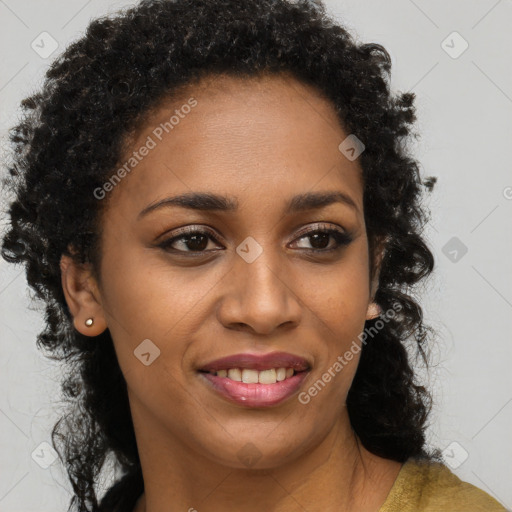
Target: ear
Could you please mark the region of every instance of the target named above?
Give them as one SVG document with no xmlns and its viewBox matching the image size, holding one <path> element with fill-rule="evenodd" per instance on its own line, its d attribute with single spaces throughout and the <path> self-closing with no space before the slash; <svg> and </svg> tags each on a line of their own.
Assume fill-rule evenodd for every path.
<svg viewBox="0 0 512 512">
<path fill-rule="evenodd" d="M 367 311 L 366 320 L 374 319 L 380 315 L 382 311 L 379 305 L 374 302 L 374 298 L 377 291 L 378 290 L 380 273 L 382 263 L 386 250 L 386 244 L 387 238 L 385 238 L 384 241 L 379 241 L 378 245 L 375 252 L 375 260 L 374 264 L 375 268 L 374 274 L 372 280 L 370 284 L 370 298 L 371 302 L 369 303 Z"/>
<path fill-rule="evenodd" d="M 66 255 L 62 255 L 60 262 L 62 289 L 68 306 L 73 318 L 73 324 L 76 330 L 82 334 L 88 336 L 96 336 L 100 334 L 105 330 L 107 326 L 103 311 L 99 289 L 96 281 L 91 272 L 90 264 L 78 264 L 71 257 Z M 85 321 L 90 318 L 94 319 L 92 326 L 87 326 Z"/>
</svg>

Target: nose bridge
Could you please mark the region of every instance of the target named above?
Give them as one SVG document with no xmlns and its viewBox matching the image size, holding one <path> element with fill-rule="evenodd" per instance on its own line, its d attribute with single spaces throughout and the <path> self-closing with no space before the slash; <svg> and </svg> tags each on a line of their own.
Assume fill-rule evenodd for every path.
<svg viewBox="0 0 512 512">
<path fill-rule="evenodd" d="M 300 316 L 300 305 L 294 292 L 286 276 L 284 259 L 280 255 L 280 248 L 266 246 L 257 242 L 254 238 L 248 237 L 236 248 L 236 256 L 233 262 L 234 267 L 231 273 L 231 283 L 227 290 L 228 296 L 224 297 L 221 320 L 225 325 L 232 324 L 245 324 L 260 333 L 268 333 L 283 323 L 298 323 Z"/>
<path fill-rule="evenodd" d="M 283 302 L 290 291 L 283 282 L 285 277 L 278 253 L 279 249 L 273 247 L 269 244 L 265 244 L 265 250 L 253 237 L 248 237 L 237 247 L 236 251 L 239 258 L 235 259 L 235 278 L 240 281 L 241 288 L 244 293 L 244 300 L 251 299 L 257 301 L 262 301 L 268 303 L 270 308 L 275 301 Z"/>
</svg>

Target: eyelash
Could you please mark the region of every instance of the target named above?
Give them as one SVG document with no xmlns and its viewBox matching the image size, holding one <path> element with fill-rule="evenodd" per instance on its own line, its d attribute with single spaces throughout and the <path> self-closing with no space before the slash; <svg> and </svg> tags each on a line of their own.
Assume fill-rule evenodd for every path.
<svg viewBox="0 0 512 512">
<path fill-rule="evenodd" d="M 344 247 L 349 245 L 353 240 L 352 236 L 337 229 L 333 228 L 318 228 L 319 225 L 305 229 L 296 240 L 300 240 L 304 238 L 308 238 L 316 234 L 324 234 L 331 235 L 335 240 L 335 246 L 329 249 L 301 249 L 306 252 L 315 254 L 322 253 L 324 254 L 339 250 Z M 220 245 L 219 241 L 213 232 L 207 229 L 201 229 L 191 226 L 187 226 L 180 231 L 178 235 L 174 236 L 163 241 L 157 246 L 168 252 L 172 252 L 189 255 L 202 255 L 210 251 L 184 251 L 170 248 L 175 242 L 188 239 L 194 235 L 203 235 L 207 236 L 215 242 Z"/>
</svg>

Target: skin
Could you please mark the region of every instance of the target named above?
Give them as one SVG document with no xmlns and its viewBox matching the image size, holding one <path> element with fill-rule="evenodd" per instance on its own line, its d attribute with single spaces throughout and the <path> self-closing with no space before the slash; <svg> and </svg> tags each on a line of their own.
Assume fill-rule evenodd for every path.
<svg viewBox="0 0 512 512">
<path fill-rule="evenodd" d="M 192 96 L 199 102 L 111 192 L 103 219 L 100 278 L 95 279 L 89 265 L 78 265 L 65 255 L 61 261 L 63 289 L 78 332 L 94 337 L 109 328 L 127 385 L 146 490 L 137 503 L 136 512 L 185 511 L 218 512 L 228 510 L 291 512 L 308 510 L 376 512 L 385 501 L 402 465 L 373 455 L 364 448 L 351 428 L 345 403 L 359 360 L 359 353 L 307 404 L 300 404 L 296 395 L 274 407 L 252 409 L 228 402 L 205 385 L 195 369 L 212 360 L 236 353 L 283 351 L 302 356 L 312 363 L 312 370 L 298 392 L 306 390 L 352 345 L 364 328 L 365 320 L 378 315 L 373 299 L 379 275 L 370 283 L 370 264 L 363 206 L 363 185 L 359 160 L 349 161 L 337 148 L 348 134 L 342 129 L 331 104 L 312 88 L 286 75 L 245 80 L 224 77 L 210 78 L 194 85 L 177 100 L 161 104 L 129 140 L 126 158 L 143 145 L 154 129 Z M 204 212 L 177 207 L 159 208 L 138 220 L 139 211 L 162 198 L 193 191 L 209 192 L 237 197 L 239 208 L 233 212 Z M 340 191 L 350 196 L 357 208 L 340 203 L 284 216 L 283 210 L 291 196 L 312 191 Z M 196 246 L 183 240 L 174 242 L 175 253 L 157 246 L 157 242 L 178 235 L 177 229 L 189 225 L 212 228 L 219 242 L 205 238 L 206 255 L 187 256 Z M 332 236 L 320 246 L 299 231 L 316 223 L 352 233 L 352 243 L 330 253 L 307 254 L 307 249 L 336 246 Z M 236 247 L 250 235 L 264 251 L 252 264 L 238 256 Z M 160 356 L 146 367 L 133 352 L 147 338 L 160 349 Z M 260 458 L 251 467 L 238 456 L 250 442 L 257 448 Z M 92 328 L 83 324 L 89 316 L 95 318 Z"/>
</svg>

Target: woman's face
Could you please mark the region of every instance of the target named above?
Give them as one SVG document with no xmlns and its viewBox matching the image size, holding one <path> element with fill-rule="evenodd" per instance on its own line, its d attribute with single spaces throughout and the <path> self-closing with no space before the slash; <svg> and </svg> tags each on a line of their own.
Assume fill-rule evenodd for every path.
<svg viewBox="0 0 512 512">
<path fill-rule="evenodd" d="M 371 300 L 368 247 L 363 212 L 363 186 L 359 162 L 345 157 L 338 146 L 349 135 L 341 130 L 332 106 L 305 85 L 284 76 L 244 82 L 227 77 L 193 87 L 181 100 L 159 108 L 135 136 L 123 161 L 130 170 L 113 189 L 103 218 L 100 302 L 127 384 L 138 444 L 148 450 L 158 440 L 158 450 L 172 449 L 174 453 L 190 453 L 232 467 L 245 467 L 251 450 L 258 454 L 254 468 L 269 468 L 294 459 L 320 442 L 340 422 L 349 425 L 345 402 L 359 359 L 358 353 L 338 371 L 333 371 L 336 361 L 358 342 Z M 263 355 L 281 351 L 307 362 L 309 369 L 294 378 L 299 384 L 227 384 L 223 373 L 213 378 L 200 371 L 214 360 L 240 354 Z M 160 202 L 183 195 L 203 194 L 220 199 L 182 201 L 182 205 Z M 343 200 L 302 202 L 297 199 L 337 193 Z M 309 394 L 309 389 L 331 368 L 331 381 Z M 334 234 L 307 234 L 306 230 L 334 229 Z M 262 367 L 293 366 L 294 362 L 277 361 Z M 281 377 L 271 371 L 256 375 L 259 379 Z M 252 360 L 243 357 L 239 366 L 251 366 Z M 245 373 L 245 380 L 253 378 L 255 371 Z M 226 370 L 238 363 L 223 363 Z"/>
</svg>

